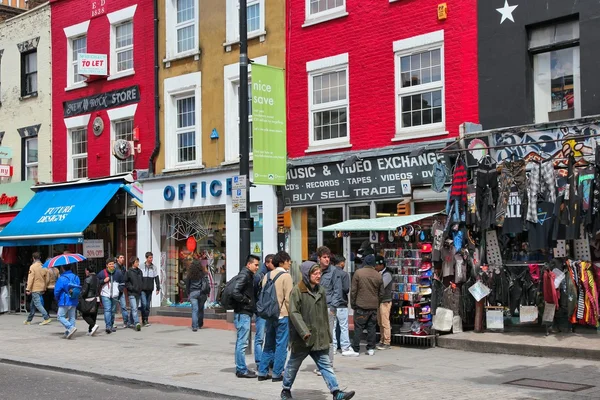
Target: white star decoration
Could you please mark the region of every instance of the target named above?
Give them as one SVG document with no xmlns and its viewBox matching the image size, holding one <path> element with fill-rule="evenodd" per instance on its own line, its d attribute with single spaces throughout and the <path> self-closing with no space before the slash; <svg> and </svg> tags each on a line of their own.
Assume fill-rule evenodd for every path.
<svg viewBox="0 0 600 400">
<path fill-rule="evenodd" d="M 505 7 L 496 9 L 502 15 L 500 23 L 502 24 L 506 19 L 508 19 L 514 23 L 514 19 L 512 14 L 514 10 L 518 7 L 518 5 L 510 6 L 509 5 L 507 1 L 508 0 L 505 0 L 504 6 Z"/>
</svg>

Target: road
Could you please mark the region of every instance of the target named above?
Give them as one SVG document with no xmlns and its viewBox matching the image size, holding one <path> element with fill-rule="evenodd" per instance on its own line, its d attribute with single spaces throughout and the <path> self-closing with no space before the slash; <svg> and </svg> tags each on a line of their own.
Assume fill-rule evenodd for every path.
<svg viewBox="0 0 600 400">
<path fill-rule="evenodd" d="M 170 391 L 144 386 L 139 384 L 114 381 L 40 369 L 0 363 L 0 399 L 9 400 L 17 399 L 40 400 L 78 399 L 93 400 L 127 399 L 160 400 L 203 400 L 209 398 L 174 390 Z"/>
</svg>

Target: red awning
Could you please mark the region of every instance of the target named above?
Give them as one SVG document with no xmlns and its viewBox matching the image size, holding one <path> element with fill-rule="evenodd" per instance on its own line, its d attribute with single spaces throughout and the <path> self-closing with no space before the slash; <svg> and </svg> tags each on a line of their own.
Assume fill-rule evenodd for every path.
<svg viewBox="0 0 600 400">
<path fill-rule="evenodd" d="M 6 213 L 0 213 L 0 226 L 2 226 L 6 225 L 12 221 L 16 216 L 19 213 L 17 212 L 8 212 Z"/>
</svg>

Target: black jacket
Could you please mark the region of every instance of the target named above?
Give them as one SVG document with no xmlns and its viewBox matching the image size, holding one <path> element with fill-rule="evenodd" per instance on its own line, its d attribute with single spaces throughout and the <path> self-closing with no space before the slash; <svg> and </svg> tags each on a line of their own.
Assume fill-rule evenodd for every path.
<svg viewBox="0 0 600 400">
<path fill-rule="evenodd" d="M 196 280 L 187 279 L 186 282 L 187 291 L 188 295 L 196 291 L 200 291 L 202 296 L 207 296 L 210 292 L 210 283 L 207 275 L 203 275 L 200 279 Z"/>
<path fill-rule="evenodd" d="M 81 295 L 81 299 L 86 299 L 94 297 L 98 297 L 99 293 L 99 288 L 98 279 L 95 273 L 90 273 L 90 275 L 86 277 L 82 286 Z"/>
<path fill-rule="evenodd" d="M 142 271 L 138 268 L 130 268 L 126 273 L 125 283 L 127 291 L 128 291 L 128 295 L 139 296 L 142 290 L 143 284 L 143 276 Z"/>
<path fill-rule="evenodd" d="M 235 303 L 234 308 L 234 312 L 244 314 L 251 316 L 254 314 L 255 303 L 254 290 L 254 273 L 247 268 L 245 266 L 239 274 L 241 276 L 236 281 L 233 291 L 232 296 Z"/>
</svg>

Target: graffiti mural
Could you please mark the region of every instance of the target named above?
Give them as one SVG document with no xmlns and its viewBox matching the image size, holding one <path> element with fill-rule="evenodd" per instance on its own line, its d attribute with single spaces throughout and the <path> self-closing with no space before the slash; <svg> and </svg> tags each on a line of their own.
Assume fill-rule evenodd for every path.
<svg viewBox="0 0 600 400">
<path fill-rule="evenodd" d="M 577 156 L 593 155 L 595 146 L 594 141 L 597 139 L 593 136 L 600 134 L 600 126 L 596 125 L 589 125 L 584 127 L 566 126 L 550 130 L 546 130 L 525 132 L 507 132 L 495 133 L 492 135 L 496 146 L 505 145 L 521 145 L 493 150 L 493 157 L 499 162 L 512 158 L 517 159 L 524 159 L 530 157 L 540 157 L 546 159 L 551 157 L 559 159 L 568 157 L 572 154 Z M 541 141 L 560 140 L 555 142 L 540 143 Z"/>
</svg>

